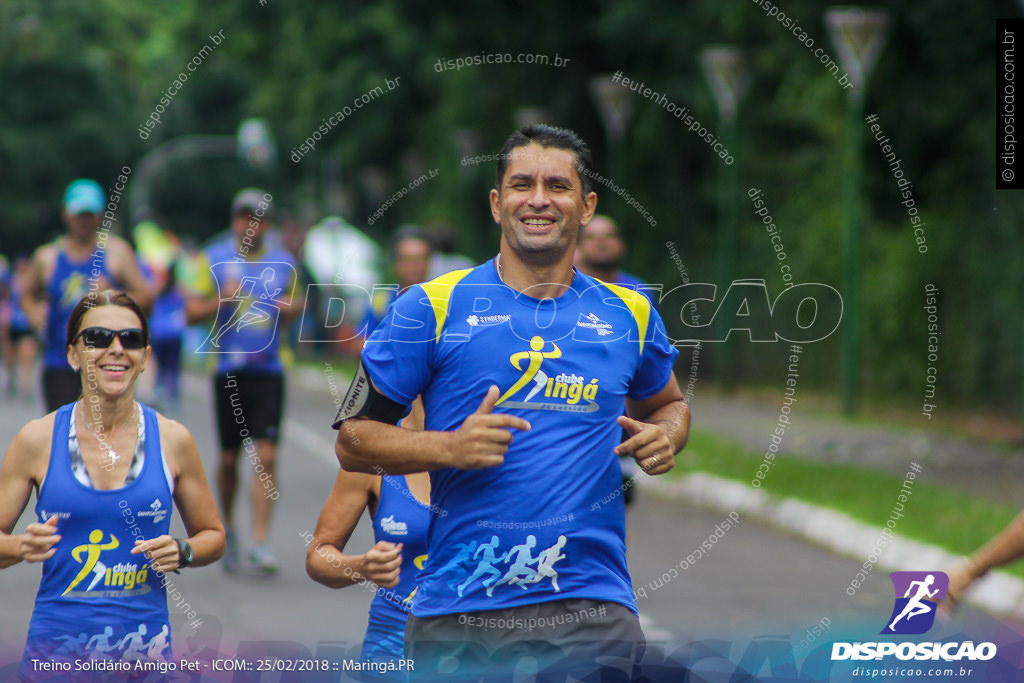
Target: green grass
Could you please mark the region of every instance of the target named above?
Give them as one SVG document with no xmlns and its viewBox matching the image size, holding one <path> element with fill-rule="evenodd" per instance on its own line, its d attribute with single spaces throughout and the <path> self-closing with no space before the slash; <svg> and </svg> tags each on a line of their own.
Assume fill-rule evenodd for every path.
<svg viewBox="0 0 1024 683">
<path fill-rule="evenodd" d="M 903 486 L 903 477 L 849 465 L 819 463 L 788 454 L 780 454 L 762 483 L 761 489 L 773 496 L 790 497 L 837 510 L 881 530 L 888 520 Z M 1005 527 L 1020 512 L 1016 507 L 995 503 L 943 486 L 928 483 L 926 468 L 914 481 L 901 518 L 896 521 L 895 534 L 942 547 L 955 554 L 968 555 Z M 668 476 L 679 476 L 699 471 L 749 484 L 762 461 L 763 453 L 753 453 L 737 442 L 695 429 L 684 451 L 677 456 L 677 466 Z M 1014 563 L 1001 569 L 1024 579 L 1024 563 Z"/>
</svg>

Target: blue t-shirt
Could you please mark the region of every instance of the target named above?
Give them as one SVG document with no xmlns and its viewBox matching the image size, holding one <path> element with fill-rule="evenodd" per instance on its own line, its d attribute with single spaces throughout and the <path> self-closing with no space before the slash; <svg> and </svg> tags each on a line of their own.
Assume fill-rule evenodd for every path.
<svg viewBox="0 0 1024 683">
<path fill-rule="evenodd" d="M 175 286 L 157 294 L 148 320 L 149 324 L 150 336 L 152 340 L 170 340 L 181 339 L 187 326 L 185 311 L 185 298 L 179 287 Z M 147 263 L 140 258 L 138 262 L 140 270 L 151 288 L 156 288 L 156 273 Z"/>
<path fill-rule="evenodd" d="M 391 588 L 378 588 L 370 607 L 368 624 L 361 655 L 363 659 L 372 660 L 384 658 L 403 659 L 404 632 L 419 572 L 427 558 L 427 532 L 431 516 L 429 506 L 416 499 L 409 488 L 405 476 L 383 476 L 381 484 L 380 500 L 372 520 L 375 542 L 386 541 L 402 545 L 402 562 L 398 584 Z"/>
<path fill-rule="evenodd" d="M 282 336 L 287 334 L 280 321 L 281 301 L 290 301 L 296 294 L 297 276 L 292 255 L 284 249 L 265 243 L 259 252 L 242 254 L 235 242 L 219 241 L 207 248 L 197 270 L 197 277 L 194 287 L 202 295 L 219 298 L 220 304 L 210 334 L 200 347 L 198 352 L 216 355 L 218 373 L 241 370 L 280 374 L 284 370 L 280 354 Z"/>
<path fill-rule="evenodd" d="M 12 277 L 10 285 L 10 309 L 11 313 L 10 324 L 12 330 L 18 332 L 31 331 L 32 329 L 29 319 L 21 303 L 21 296 L 22 290 L 17 277 Z"/>
<path fill-rule="evenodd" d="M 164 469 L 156 412 L 144 405 L 142 417 L 145 421 L 145 459 L 139 477 L 120 489 L 102 490 L 88 488 L 73 476 L 69 453 L 70 420 L 77 403 L 65 405 L 56 412 L 49 466 L 35 509 L 39 523 L 57 514 L 57 531 L 63 538 L 57 543 L 55 555 L 43 563 L 42 576 L 28 633 L 22 671 L 31 680 L 31 659 L 74 662 L 90 659 L 171 659 L 171 647 L 165 582 L 141 554 L 131 554 L 135 540 L 151 539 L 169 532 L 173 499 Z"/>
<path fill-rule="evenodd" d="M 477 408 L 492 384 L 502 393 L 493 411 L 517 415 L 532 423 L 530 432 L 513 431 L 513 440 L 501 466 L 476 470 L 441 469 L 431 472 L 431 502 L 437 512 L 430 520 L 428 561 L 418 579 L 412 614 L 425 617 L 468 611 L 490 610 L 571 598 L 614 601 L 636 611 L 625 555 L 624 508 L 619 496 L 610 504 L 593 506 L 621 485 L 621 469 L 613 451 L 622 433 L 615 419 L 623 414 L 625 397 L 641 400 L 658 393 L 669 380 L 676 351 L 669 342 L 659 315 L 641 294 L 576 273 L 570 290 L 556 299 L 540 300 L 509 288 L 498 278 L 493 260 L 470 270 L 455 271 L 410 289 L 396 300 L 364 346 L 363 361 L 374 384 L 392 400 L 407 405 L 422 394 L 428 430 L 454 431 Z"/>
</svg>

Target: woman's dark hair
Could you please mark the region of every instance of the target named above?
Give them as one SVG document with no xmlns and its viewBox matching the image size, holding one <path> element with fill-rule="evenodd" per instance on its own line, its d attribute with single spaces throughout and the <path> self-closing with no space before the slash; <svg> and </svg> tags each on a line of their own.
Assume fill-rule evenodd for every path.
<svg viewBox="0 0 1024 683">
<path fill-rule="evenodd" d="M 544 124 L 532 124 L 519 129 L 507 139 L 499 155 L 495 188 L 500 192 L 511 153 L 516 148 L 535 143 L 542 147 L 561 149 L 573 153 L 575 157 L 575 167 L 580 178 L 582 193 L 584 197 L 592 190 L 593 163 L 592 156 L 588 146 L 573 131 Z"/>
<path fill-rule="evenodd" d="M 136 314 L 140 321 L 147 345 L 149 344 L 150 334 L 148 320 L 138 303 L 126 293 L 122 291 L 111 289 L 98 292 L 89 292 L 78 302 L 72 311 L 68 322 L 66 342 L 67 346 L 71 346 L 81 329 L 82 321 L 86 312 L 94 308 L 107 305 L 113 305 L 127 308 Z"/>
</svg>

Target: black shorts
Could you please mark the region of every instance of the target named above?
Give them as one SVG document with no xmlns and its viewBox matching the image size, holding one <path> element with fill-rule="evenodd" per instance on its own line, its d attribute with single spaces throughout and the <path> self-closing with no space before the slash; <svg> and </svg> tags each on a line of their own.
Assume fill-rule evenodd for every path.
<svg viewBox="0 0 1024 683">
<path fill-rule="evenodd" d="M 239 372 L 223 373 L 214 376 L 214 391 L 218 432 L 222 450 L 237 450 L 246 438 L 278 443 L 284 402 L 284 379 L 281 373 Z"/>
<path fill-rule="evenodd" d="M 415 663 L 409 679 L 413 681 L 446 681 L 507 680 L 521 658 L 535 658 L 539 680 L 546 674 L 562 681 L 565 673 L 585 680 L 632 680 L 645 649 L 646 642 L 637 616 L 620 603 L 587 599 L 566 599 L 506 609 L 461 613 L 426 618 L 408 617 L 405 634 L 405 656 Z"/>
<path fill-rule="evenodd" d="M 82 381 L 78 372 L 73 370 L 69 367 L 60 368 L 44 367 L 42 373 L 42 389 L 47 413 L 52 412 L 64 405 L 78 400 L 82 393 Z"/>
</svg>

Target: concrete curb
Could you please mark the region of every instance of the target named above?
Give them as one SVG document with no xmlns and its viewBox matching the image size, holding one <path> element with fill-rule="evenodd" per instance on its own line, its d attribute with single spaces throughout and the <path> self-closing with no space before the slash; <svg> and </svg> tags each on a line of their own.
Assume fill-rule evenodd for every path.
<svg viewBox="0 0 1024 683">
<path fill-rule="evenodd" d="M 778 498 L 739 482 L 699 472 L 678 478 L 638 476 L 637 485 L 655 497 L 667 500 L 681 500 L 724 512 L 736 511 L 755 520 L 778 527 L 839 554 L 861 561 L 866 561 L 873 543 L 878 540 L 881 530 L 828 508 L 817 506 L 792 498 Z M 940 569 L 951 568 L 961 561 L 962 557 L 954 555 L 939 547 L 911 540 L 893 534 L 883 549 L 874 568 L 890 571 Z M 975 583 L 965 598 L 966 602 L 995 614 L 1024 619 L 1024 581 L 1003 572 L 995 571 Z"/>
</svg>

